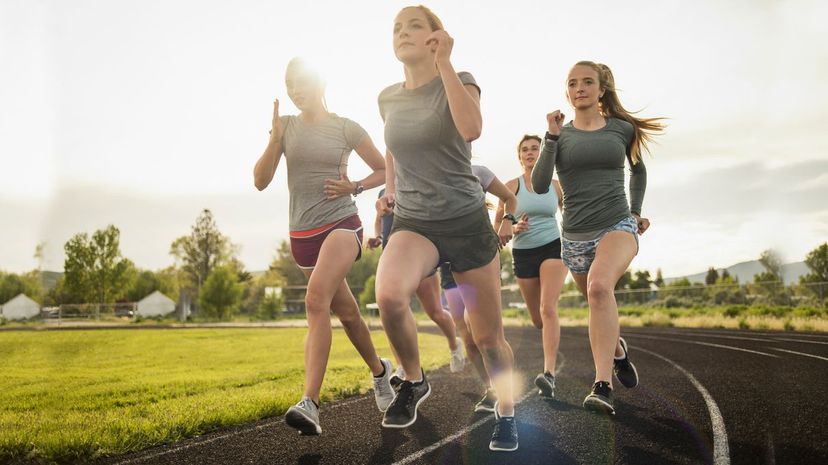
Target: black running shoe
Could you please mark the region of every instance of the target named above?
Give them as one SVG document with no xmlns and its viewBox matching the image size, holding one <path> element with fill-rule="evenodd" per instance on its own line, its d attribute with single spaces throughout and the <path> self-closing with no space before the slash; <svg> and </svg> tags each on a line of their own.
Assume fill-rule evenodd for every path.
<svg viewBox="0 0 828 465">
<path fill-rule="evenodd" d="M 429 397 L 431 390 L 423 372 L 423 381 L 415 384 L 408 380 L 404 380 L 397 388 L 396 395 L 384 414 L 382 426 L 388 428 L 404 428 L 409 426 L 415 422 L 417 418 L 417 409 L 422 402 Z"/>
<path fill-rule="evenodd" d="M 583 407 L 588 410 L 612 415 L 616 414 L 612 402 L 612 389 L 607 381 L 599 381 L 593 384 L 591 393 L 583 400 Z"/>
<path fill-rule="evenodd" d="M 554 398 L 555 380 L 554 376 L 546 372 L 540 374 L 535 378 L 534 383 L 539 389 L 538 393 L 541 397 L 548 398 Z"/>
<path fill-rule="evenodd" d="M 491 440 L 488 448 L 493 451 L 514 451 L 518 449 L 518 435 L 516 422 L 514 416 L 510 417 L 503 417 L 498 414 L 495 406 L 495 425 Z"/>
<path fill-rule="evenodd" d="M 627 388 L 633 388 L 637 386 L 639 381 L 637 370 L 630 360 L 627 344 L 623 338 L 619 338 L 619 342 L 624 352 L 624 359 L 614 359 L 613 372 L 620 383 Z"/>
<path fill-rule="evenodd" d="M 497 398 L 493 389 L 489 388 L 486 392 L 482 399 L 475 405 L 474 410 L 476 412 L 486 412 L 490 413 L 495 411 L 495 407 Z"/>
<path fill-rule="evenodd" d="M 391 376 L 390 381 L 391 386 L 396 390 L 402 383 L 403 379 L 396 375 L 396 374 Z"/>
</svg>

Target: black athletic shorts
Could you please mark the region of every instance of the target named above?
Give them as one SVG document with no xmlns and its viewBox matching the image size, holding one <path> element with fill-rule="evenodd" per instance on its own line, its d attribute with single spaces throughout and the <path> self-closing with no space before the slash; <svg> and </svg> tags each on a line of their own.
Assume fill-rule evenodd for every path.
<svg viewBox="0 0 828 465">
<path fill-rule="evenodd" d="M 559 238 L 551 242 L 535 248 L 527 249 L 512 249 L 514 274 L 518 278 L 538 278 L 540 275 L 540 267 L 543 261 L 550 259 L 561 259 L 561 240 Z"/>
</svg>

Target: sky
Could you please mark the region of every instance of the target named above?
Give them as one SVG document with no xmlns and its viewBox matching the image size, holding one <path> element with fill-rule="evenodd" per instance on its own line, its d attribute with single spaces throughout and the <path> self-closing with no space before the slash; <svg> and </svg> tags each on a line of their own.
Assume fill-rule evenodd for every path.
<svg viewBox="0 0 828 465">
<path fill-rule="evenodd" d="M 72 1 L 2 0 L 0 12 L 0 271 L 63 270 L 63 246 L 75 233 L 91 233 L 112 223 L 121 230 L 121 252 L 143 269 L 159 269 L 171 265 L 170 243 L 188 232 L 202 209 L 210 208 L 221 231 L 240 247 L 239 257 L 249 270 L 265 270 L 288 231 L 288 196 L 284 163 L 265 192 L 255 190 L 251 171 L 267 142 L 274 97 L 280 99 L 282 115 L 297 113 L 285 92 L 284 71 L 289 58 L 301 55 L 315 62 L 327 78 L 327 108 L 362 125 L 383 153 L 385 146 L 376 97 L 384 87 L 403 80 L 403 70 L 392 51 L 393 18 L 407 2 L 376 0 L 353 2 L 90 0 Z M 483 134 L 473 145 L 474 163 L 486 165 L 504 181 L 520 175 L 515 146 L 524 133 L 544 133 L 546 112 L 558 109 L 573 116 L 563 94 L 567 70 L 581 58 L 606 63 L 613 69 L 623 104 L 645 116 L 667 117 L 668 128 L 645 158 L 649 179 L 642 213 L 653 222 L 631 267 L 677 276 L 756 259 L 765 248 L 777 248 L 786 261 L 798 261 L 828 238 L 828 94 L 828 43 L 822 34 L 828 1 L 637 1 L 619 2 L 479 1 L 471 4 L 447 0 L 428 2 L 455 41 L 452 58 L 455 69 L 472 72 L 482 89 Z M 357 205 L 369 235 L 373 230 L 375 189 L 358 196 Z M 349 166 L 351 180 L 363 177 L 370 171 L 354 153 Z M 38 243 L 45 244 L 42 263 L 33 256 Z"/>
</svg>

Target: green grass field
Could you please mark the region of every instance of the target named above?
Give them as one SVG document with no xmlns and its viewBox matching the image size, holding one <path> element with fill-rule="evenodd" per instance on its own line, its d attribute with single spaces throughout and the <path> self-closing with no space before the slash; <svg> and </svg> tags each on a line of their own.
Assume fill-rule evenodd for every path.
<svg viewBox="0 0 828 465">
<path fill-rule="evenodd" d="M 302 395 L 304 328 L 291 329 L 224 329 L 17 331 L 0 334 L 0 462 L 23 460 L 64 463 L 90 459 L 101 455 L 127 452 L 181 439 L 219 428 L 283 414 Z M 370 387 L 369 372 L 342 330 L 334 330 L 334 339 L 322 396 L 322 402 L 368 391 Z M 450 355 L 444 338 L 428 334 L 420 334 L 422 363 L 426 369 L 446 364 Z M 381 356 L 391 356 L 386 339 L 382 331 L 372 331 L 374 341 Z"/>
</svg>

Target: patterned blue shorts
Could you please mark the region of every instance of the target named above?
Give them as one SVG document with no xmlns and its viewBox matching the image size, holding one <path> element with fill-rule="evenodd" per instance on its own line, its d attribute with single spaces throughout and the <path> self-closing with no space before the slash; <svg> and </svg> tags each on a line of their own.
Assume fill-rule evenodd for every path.
<svg viewBox="0 0 828 465">
<path fill-rule="evenodd" d="M 625 231 L 631 233 L 635 238 L 638 246 L 638 227 L 636 219 L 631 216 L 622 220 L 601 232 L 596 239 L 585 241 L 574 241 L 568 240 L 562 237 L 562 250 L 561 255 L 564 263 L 572 273 L 587 274 L 595 257 L 596 250 L 599 242 L 606 234 L 612 231 Z"/>
</svg>

